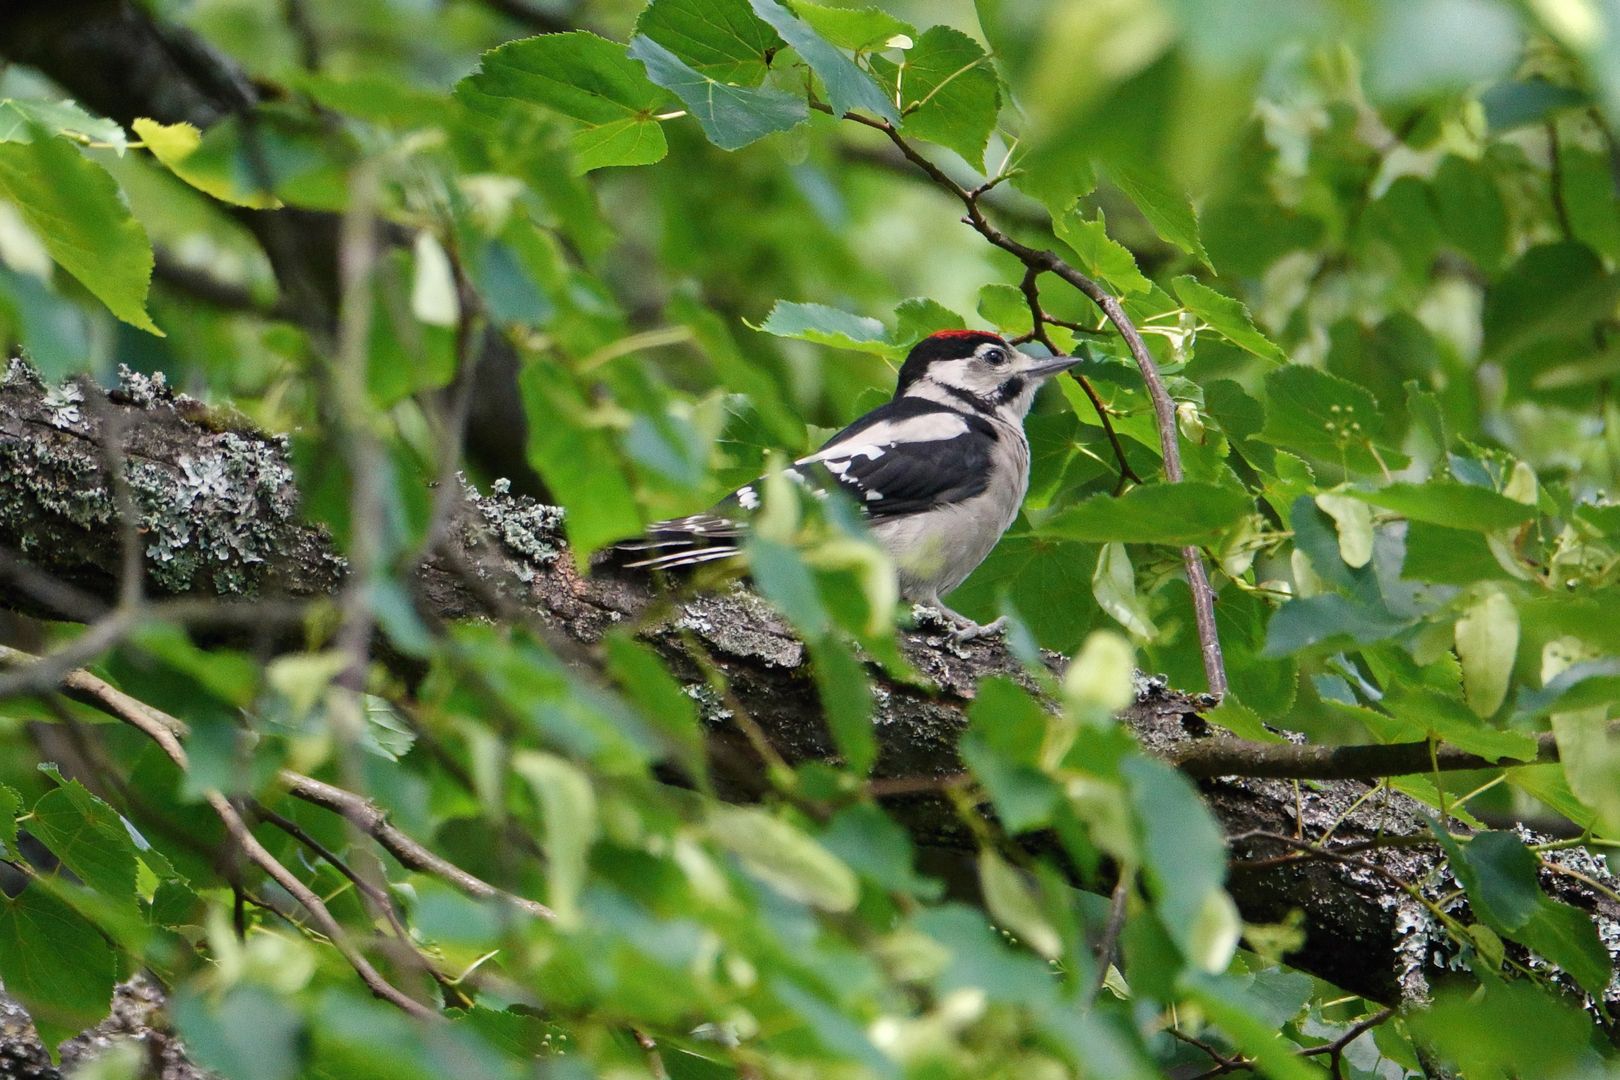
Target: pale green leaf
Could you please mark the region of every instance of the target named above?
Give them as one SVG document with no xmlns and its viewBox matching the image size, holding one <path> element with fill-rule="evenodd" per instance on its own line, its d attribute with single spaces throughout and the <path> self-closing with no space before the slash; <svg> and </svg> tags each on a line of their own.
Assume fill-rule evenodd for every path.
<svg viewBox="0 0 1620 1080">
<path fill-rule="evenodd" d="M 736 855 L 748 871 L 787 897 L 834 913 L 852 909 L 859 897 L 859 884 L 853 872 L 812 838 L 790 824 L 759 808 L 738 806 L 715 806 L 709 816 L 711 839 Z"/>
<path fill-rule="evenodd" d="M 1042 910 L 1031 884 L 1014 868 L 988 847 L 979 853 L 979 879 L 986 906 L 992 918 L 1037 953 L 1049 960 L 1056 960 L 1062 952 L 1062 937 Z"/>
<path fill-rule="evenodd" d="M 1132 253 L 1108 235 L 1105 216 L 1099 207 L 1095 220 L 1087 220 L 1077 208 L 1057 218 L 1054 223 L 1057 236 L 1074 251 L 1087 273 L 1103 281 L 1121 293 L 1127 294 L 1150 291 L 1152 284 L 1141 272 Z"/>
<path fill-rule="evenodd" d="M 576 927 L 582 918 L 578 900 L 585 884 L 590 849 L 598 829 L 597 803 L 590 779 L 567 759 L 535 751 L 521 751 L 513 757 L 512 769 L 528 781 L 540 806 L 544 828 L 543 848 L 545 852 L 548 890 L 547 897 L 559 925 L 568 928 Z"/>
<path fill-rule="evenodd" d="M 1506 695 L 1517 651 L 1520 625 L 1517 609 L 1510 598 L 1499 589 L 1491 588 L 1459 615 L 1454 628 L 1456 647 L 1462 665 L 1463 681 L 1469 704 L 1479 716 L 1490 716 L 1499 709 Z"/>
</svg>

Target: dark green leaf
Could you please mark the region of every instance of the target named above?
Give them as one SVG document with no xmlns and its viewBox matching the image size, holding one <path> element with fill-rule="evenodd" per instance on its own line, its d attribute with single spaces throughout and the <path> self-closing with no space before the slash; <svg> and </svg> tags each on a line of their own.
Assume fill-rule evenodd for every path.
<svg viewBox="0 0 1620 1080">
<path fill-rule="evenodd" d="M 1188 544 L 1209 542 L 1252 510 L 1252 502 L 1246 494 L 1237 489 L 1201 481 L 1141 485 L 1119 497 L 1097 496 L 1060 512 L 1043 523 L 1037 532 L 1042 535 L 1097 542 L 1119 541 L 1132 543 Z"/>
<path fill-rule="evenodd" d="M 119 814 L 75 781 L 66 781 L 59 787 L 43 795 L 35 804 L 29 824 L 30 829 L 75 875 L 104 896 L 124 904 L 134 904 L 136 874 L 134 845 Z"/>
<path fill-rule="evenodd" d="M 14 859 L 18 858 L 17 841 L 18 836 L 16 818 L 22 807 L 22 797 L 16 790 L 0 783 L 0 858 Z"/>
<path fill-rule="evenodd" d="M 509 43 L 483 55 L 480 70 L 461 82 L 456 93 L 480 111 L 499 111 L 499 99 L 512 99 L 548 107 L 580 123 L 574 141 L 577 169 L 584 171 L 608 165 L 635 165 L 655 163 L 668 151 L 656 114 L 667 99 L 621 45 L 582 30 L 527 38 Z"/>
<path fill-rule="evenodd" d="M 1375 609 L 1337 595 L 1329 594 L 1290 600 L 1282 605 L 1272 617 L 1267 628 L 1266 642 L 1261 655 L 1265 657 L 1284 657 L 1324 643 L 1348 641 L 1366 644 L 1386 639 L 1404 629 L 1407 623 L 1386 611 Z"/>
<path fill-rule="evenodd" d="M 1493 929 L 1506 936 L 1513 936 L 1530 921 L 1548 900 L 1539 885 L 1537 859 L 1517 836 L 1506 832 L 1487 832 L 1475 836 L 1460 846 L 1460 858 L 1454 859 L 1454 868 L 1477 913 Z"/>
<path fill-rule="evenodd" d="M 848 767 L 858 774 L 868 773 L 876 760 L 878 747 L 873 727 L 872 696 L 865 667 L 849 648 L 832 635 L 810 643 L 813 674 L 822 708 L 840 754 Z"/>
<path fill-rule="evenodd" d="M 1291 363 L 1271 371 L 1266 377 L 1266 423 L 1258 438 L 1276 446 L 1323 461 L 1342 464 L 1356 472 L 1378 471 L 1379 459 L 1371 450 L 1378 447 L 1384 464 L 1391 469 L 1404 465 L 1406 459 L 1382 440 L 1382 412 L 1375 397 L 1362 386 L 1312 367 Z"/>
<path fill-rule="evenodd" d="M 1168 930 L 1185 956 L 1199 966 L 1223 969 L 1237 940 L 1236 913 L 1224 891 L 1226 864 L 1222 834 L 1191 780 L 1165 764 L 1146 757 L 1131 757 L 1121 764 L 1141 844 L 1141 854 L 1150 894 Z M 1223 944 L 1208 940 L 1211 921 L 1219 922 L 1222 910 L 1229 912 L 1231 924 L 1221 930 L 1231 938 Z M 1218 966 L 1205 963 L 1211 959 L 1219 960 Z"/>
<path fill-rule="evenodd" d="M 300 1046 L 303 1023 L 282 999 L 264 987 L 243 983 L 216 997 L 185 993 L 172 1004 L 176 1026 L 187 1047 L 199 1063 L 235 1080 L 289 1080 L 302 1072 Z"/>
<path fill-rule="evenodd" d="M 697 72 L 720 83 L 757 86 L 766 76 L 772 56 L 784 44 L 774 31 L 751 12 L 746 0 L 654 0 L 637 18 L 635 32 L 663 45 Z"/>
<path fill-rule="evenodd" d="M 1488 290 L 1482 320 L 1486 355 L 1507 356 L 1542 336 L 1563 337 L 1581 335 L 1596 321 L 1609 316 L 1620 291 L 1620 281 L 1606 271 L 1592 250 L 1581 244 L 1562 242 L 1529 248 Z"/>
<path fill-rule="evenodd" d="M 617 452 L 603 429 L 591 425 L 591 411 L 570 378 L 551 364 L 531 364 L 520 374 L 519 383 L 529 421 L 528 456 L 566 510 L 565 527 L 578 557 L 604 544 L 638 534 L 643 523 Z"/>
<path fill-rule="evenodd" d="M 7 992 L 25 1006 L 48 1047 L 101 1021 L 107 1015 L 116 973 L 116 954 L 93 925 L 40 885 L 32 885 L 13 898 L 0 893 L 0 978 Z"/>
<path fill-rule="evenodd" d="M 1599 999 L 1605 994 L 1613 975 L 1612 961 L 1591 915 L 1571 905 L 1547 899 L 1521 928 L 1511 936 L 1566 972 L 1590 995 Z"/>
</svg>

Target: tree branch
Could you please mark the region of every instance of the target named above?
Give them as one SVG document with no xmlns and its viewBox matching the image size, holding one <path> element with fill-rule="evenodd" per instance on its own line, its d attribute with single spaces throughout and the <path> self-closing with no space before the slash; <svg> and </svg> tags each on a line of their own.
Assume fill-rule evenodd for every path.
<svg viewBox="0 0 1620 1080">
<path fill-rule="evenodd" d="M 1234 839 L 1230 889 L 1246 921 L 1259 925 L 1303 912 L 1307 943 L 1289 961 L 1357 993 L 1391 1005 L 1423 993 L 1451 954 L 1443 928 L 1425 929 L 1426 910 L 1390 882 L 1448 882 L 1434 845 L 1394 847 L 1381 838 L 1425 836 L 1422 807 L 1401 795 L 1333 779 L 1303 791 L 1287 779 L 1249 778 L 1390 769 L 1427 773 L 1427 759 L 1413 767 L 1411 747 L 1313 748 L 1252 745 L 1204 723 L 1195 713 L 1210 702 L 1150 684 L 1120 718 L 1146 749 L 1198 775 L 1209 807 Z M 532 623 L 577 665 L 595 664 L 594 645 L 612 628 L 630 626 L 704 706 L 713 780 L 720 796 L 758 798 L 767 769 L 727 702 L 738 705 L 772 756 L 790 766 L 838 757 L 813 692 L 804 646 L 764 603 L 741 588 L 669 602 L 640 577 L 607 570 L 584 577 L 565 548 L 558 511 L 520 498 L 469 494 L 453 502 L 443 546 L 417 568 L 411 582 L 418 612 L 435 623 L 474 616 Z M 132 379 L 113 392 L 108 408 L 124 414 L 131 492 L 146 543 L 147 618 L 205 617 L 216 635 L 252 633 L 254 613 L 267 603 L 290 605 L 339 594 L 347 568 L 324 533 L 299 520 L 297 491 L 280 442 Z M 107 478 L 99 428 L 105 409 L 64 414 L 30 373 L 16 367 L 0 381 L 0 546 L 23 554 L 31 583 L 66 582 L 68 587 L 0 590 L 0 604 L 68 618 L 99 617 L 118 595 L 122 557 L 118 505 Z M 970 858 L 977 843 L 958 818 L 952 779 L 965 770 L 956 747 L 980 680 L 1012 678 L 1039 695 L 1039 684 L 1000 643 L 972 642 L 956 652 L 942 650 L 923 632 L 902 631 L 897 644 L 922 685 L 871 667 L 879 755 L 870 783 L 892 816 L 940 860 Z M 378 808 L 360 796 L 299 774 L 281 773 L 280 782 L 291 795 L 340 812 L 405 866 L 441 877 L 469 895 L 499 899 L 536 918 L 550 912 L 463 872 L 391 826 Z M 68 694 L 132 717 L 152 717 L 144 705 L 76 668 L 55 672 Z M 1328 858 L 1266 863 L 1276 836 L 1330 837 L 1337 850 L 1357 851 L 1355 864 Z M 1609 900 L 1560 877 L 1582 906 L 1608 918 Z M 231 498 L 208 498 L 192 477 L 232 476 Z M 725 671 L 725 699 L 716 700 L 705 674 L 719 666 Z M 1441 747 L 1439 760 L 1457 767 L 1488 767 Z M 1041 850 L 1048 841 L 1031 835 L 1014 841 Z M 158 721 L 165 737 L 180 745 L 176 731 Z"/>
</svg>

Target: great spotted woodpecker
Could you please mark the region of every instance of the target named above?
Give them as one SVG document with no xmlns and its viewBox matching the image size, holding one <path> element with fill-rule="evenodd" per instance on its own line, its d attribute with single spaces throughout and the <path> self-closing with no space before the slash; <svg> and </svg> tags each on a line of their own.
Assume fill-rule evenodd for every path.
<svg viewBox="0 0 1620 1080">
<path fill-rule="evenodd" d="M 972 330 L 945 330 L 926 337 L 909 350 L 892 399 L 850 424 L 814 453 L 796 461 L 786 475 L 818 493 L 841 485 L 867 514 L 872 534 L 894 560 L 902 598 L 938 609 L 961 641 L 1002 630 L 1004 618 L 983 626 L 949 608 L 939 598 L 959 586 L 986 557 L 1015 518 L 1028 487 L 1029 449 L 1022 425 L 1037 389 L 1046 379 L 1074 365 L 1080 357 L 1040 358 L 1023 353 L 995 334 Z M 655 569 L 687 567 L 735 556 L 747 532 L 749 514 L 760 506 L 762 485 L 758 481 L 740 488 L 706 512 L 654 523 L 643 537 L 617 546 L 634 559 L 628 566 Z"/>
</svg>

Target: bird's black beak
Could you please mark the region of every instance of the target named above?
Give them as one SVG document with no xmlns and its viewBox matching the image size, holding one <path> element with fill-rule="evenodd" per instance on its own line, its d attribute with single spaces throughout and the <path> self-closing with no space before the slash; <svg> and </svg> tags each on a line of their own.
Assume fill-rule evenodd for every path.
<svg viewBox="0 0 1620 1080">
<path fill-rule="evenodd" d="M 1035 361 L 1031 367 L 1025 370 L 1024 374 L 1028 377 L 1036 379 L 1044 379 L 1068 369 L 1082 361 L 1085 357 L 1080 355 L 1045 358 Z"/>
</svg>

